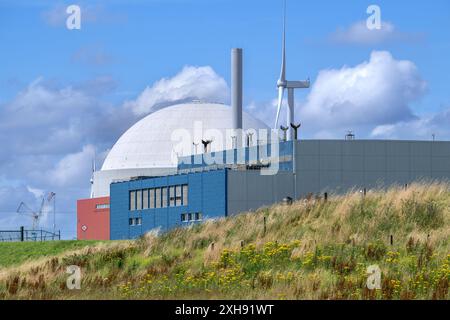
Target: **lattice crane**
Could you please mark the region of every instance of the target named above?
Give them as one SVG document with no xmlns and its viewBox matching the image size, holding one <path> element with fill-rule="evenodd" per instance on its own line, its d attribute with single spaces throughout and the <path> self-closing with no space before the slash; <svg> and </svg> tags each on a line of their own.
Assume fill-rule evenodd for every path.
<svg viewBox="0 0 450 320">
<path fill-rule="evenodd" d="M 21 202 L 17 210 L 17 213 L 28 216 L 32 218 L 32 230 L 36 230 L 39 226 L 39 222 L 41 217 L 42 217 L 44 209 L 47 203 L 51 203 L 52 200 L 54 200 L 56 194 L 54 192 L 50 192 L 47 196 L 43 196 L 41 202 L 41 206 L 40 204 L 39 210 L 34 210 L 29 207 L 25 202 Z"/>
</svg>

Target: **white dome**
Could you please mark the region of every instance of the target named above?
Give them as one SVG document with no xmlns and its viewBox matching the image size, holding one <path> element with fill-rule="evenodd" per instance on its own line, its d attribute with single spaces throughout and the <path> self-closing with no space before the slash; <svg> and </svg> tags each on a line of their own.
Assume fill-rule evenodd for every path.
<svg viewBox="0 0 450 320">
<path fill-rule="evenodd" d="M 202 139 L 209 139 L 211 134 L 214 140 L 211 146 L 211 150 L 216 151 L 231 147 L 231 137 L 226 137 L 226 130 L 232 128 L 231 107 L 219 104 L 201 103 L 190 103 L 167 107 L 149 115 L 138 122 L 123 134 L 110 151 L 103 164 L 102 170 L 132 169 L 145 168 L 162 168 L 177 167 L 177 156 L 187 156 L 194 153 L 193 141 L 198 144 Z M 269 129 L 267 125 L 244 112 L 243 117 L 243 124 L 244 130 L 253 129 Z M 184 139 L 181 148 L 179 139 L 172 141 L 172 134 L 180 129 Z M 217 143 L 215 134 L 217 130 L 222 134 L 225 142 Z M 199 154 L 204 147 L 200 143 L 197 148 Z M 203 131 L 198 131 L 199 124 Z M 189 140 L 185 137 L 190 135 Z"/>
</svg>

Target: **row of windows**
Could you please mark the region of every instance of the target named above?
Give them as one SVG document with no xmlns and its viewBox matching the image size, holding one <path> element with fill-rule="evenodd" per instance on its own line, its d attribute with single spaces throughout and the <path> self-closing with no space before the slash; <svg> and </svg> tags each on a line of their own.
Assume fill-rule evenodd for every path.
<svg viewBox="0 0 450 320">
<path fill-rule="evenodd" d="M 164 187 L 130 191 L 130 211 L 151 209 L 181 206 L 188 206 L 188 185 L 178 185 L 176 186 Z"/>
<path fill-rule="evenodd" d="M 198 212 L 194 213 L 185 213 L 181 214 L 181 221 L 183 222 L 187 222 L 202 221 L 203 219 L 202 213 L 201 212 Z M 129 226 L 141 226 L 142 224 L 142 218 L 140 217 L 136 217 L 138 218 L 129 218 Z"/>
<path fill-rule="evenodd" d="M 197 212 L 195 213 L 185 213 L 181 214 L 181 222 L 185 222 L 202 221 L 203 219 L 203 217 L 201 212 Z"/>
<path fill-rule="evenodd" d="M 142 225 L 142 218 L 140 217 L 138 218 L 129 218 L 129 225 L 132 226 L 138 226 Z"/>
</svg>

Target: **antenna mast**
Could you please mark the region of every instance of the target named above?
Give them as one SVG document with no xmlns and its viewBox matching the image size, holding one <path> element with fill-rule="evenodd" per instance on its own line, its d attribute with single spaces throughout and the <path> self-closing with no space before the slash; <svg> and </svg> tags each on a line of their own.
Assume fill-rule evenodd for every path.
<svg viewBox="0 0 450 320">
<path fill-rule="evenodd" d="M 91 199 L 94 198 L 94 177 L 96 170 L 96 154 L 94 149 L 94 154 L 92 162 L 92 172 L 90 181 L 91 187 L 91 192 L 90 197 Z"/>
</svg>

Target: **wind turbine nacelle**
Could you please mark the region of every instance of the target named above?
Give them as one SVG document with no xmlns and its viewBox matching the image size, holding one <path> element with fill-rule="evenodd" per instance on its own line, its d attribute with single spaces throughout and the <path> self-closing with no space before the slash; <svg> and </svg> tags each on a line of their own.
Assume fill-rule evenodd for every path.
<svg viewBox="0 0 450 320">
<path fill-rule="evenodd" d="M 304 88 L 309 88 L 310 86 L 310 81 L 308 80 L 304 81 L 289 81 L 285 82 L 287 83 L 285 87 L 290 88 L 296 89 L 299 88 L 299 89 Z"/>
</svg>

